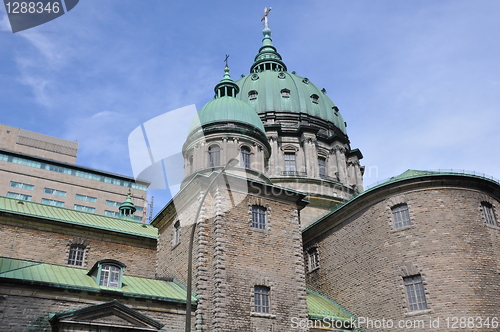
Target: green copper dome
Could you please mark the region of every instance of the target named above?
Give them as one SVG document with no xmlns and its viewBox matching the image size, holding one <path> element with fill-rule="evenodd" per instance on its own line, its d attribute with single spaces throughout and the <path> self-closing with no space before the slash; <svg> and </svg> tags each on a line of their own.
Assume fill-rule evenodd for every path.
<svg viewBox="0 0 500 332">
<path fill-rule="evenodd" d="M 189 131 L 191 133 L 198 128 L 209 124 L 233 122 L 248 125 L 260 131 L 264 134 L 265 130 L 263 124 L 258 115 L 251 106 L 244 102 L 233 97 L 226 97 L 228 96 L 214 99 L 205 105 L 198 113 L 198 117 L 192 121 Z"/>
<path fill-rule="evenodd" d="M 221 123 L 237 123 L 249 126 L 254 129 L 260 131 L 261 134 L 265 136 L 265 130 L 262 122 L 259 116 L 249 104 L 236 98 L 239 88 L 229 76 L 229 68 L 226 67 L 223 79 L 216 85 L 215 90 L 216 95 L 215 99 L 209 102 L 198 111 L 198 116 L 193 120 L 189 129 L 190 134 L 199 128 L 207 125 Z"/>
<path fill-rule="evenodd" d="M 258 114 L 262 114 L 270 112 L 288 112 L 312 116 L 333 123 L 342 133 L 346 134 L 345 122 L 334 103 L 327 97 L 325 89 L 320 89 L 307 79 L 288 72 L 286 67 L 272 43 L 271 30 L 267 28 L 263 30 L 264 37 L 261 47 L 250 70 L 250 74 L 236 82 L 240 91 L 238 98 L 245 102 L 249 103 Z"/>
</svg>

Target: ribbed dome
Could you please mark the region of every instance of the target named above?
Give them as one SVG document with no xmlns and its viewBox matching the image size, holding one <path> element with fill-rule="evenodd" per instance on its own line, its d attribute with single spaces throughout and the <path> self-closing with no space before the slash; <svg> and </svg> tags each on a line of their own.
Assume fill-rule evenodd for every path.
<svg viewBox="0 0 500 332">
<path fill-rule="evenodd" d="M 307 79 L 288 72 L 278 72 L 271 70 L 266 70 L 261 72 L 250 74 L 236 82 L 240 88 L 240 92 L 238 98 L 250 104 L 258 114 L 269 112 L 289 112 L 306 114 L 312 116 L 331 122 L 346 135 L 346 130 L 344 121 L 338 109 L 332 101 L 327 97 L 325 93 Z"/>
<path fill-rule="evenodd" d="M 265 130 L 263 124 L 258 115 L 251 106 L 244 102 L 233 97 L 221 97 L 213 100 L 208 103 L 198 112 L 198 116 L 192 122 L 189 131 L 191 133 L 198 128 L 209 124 L 233 122 L 250 126 L 258 130 L 265 135 Z"/>
</svg>

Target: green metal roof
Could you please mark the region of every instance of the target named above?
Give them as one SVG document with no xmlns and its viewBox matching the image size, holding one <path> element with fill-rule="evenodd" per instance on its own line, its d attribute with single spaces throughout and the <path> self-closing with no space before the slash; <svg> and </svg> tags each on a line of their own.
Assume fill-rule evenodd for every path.
<svg viewBox="0 0 500 332">
<path fill-rule="evenodd" d="M 90 213 L 63 208 L 37 203 L 26 201 L 22 201 L 0 196 L 0 212 L 52 220 L 69 224 L 73 224 L 121 233 L 157 239 L 157 229 L 151 225 L 99 215 Z"/>
<path fill-rule="evenodd" d="M 186 290 L 184 286 L 177 282 L 171 281 L 158 280 L 147 278 L 123 275 L 122 282 L 123 286 L 121 289 L 98 286 L 94 281 L 91 276 L 87 275 L 87 270 L 83 269 L 29 261 L 0 257 L 0 280 L 7 278 L 30 283 L 40 283 L 46 286 L 67 289 L 74 289 L 93 292 L 98 292 L 104 290 L 119 292 L 124 296 L 140 298 L 149 298 L 164 301 L 185 302 L 186 294 Z M 197 301 L 194 296 L 191 301 Z"/>
<path fill-rule="evenodd" d="M 343 321 L 350 321 L 355 319 L 355 317 L 334 301 L 312 290 L 307 289 L 306 300 L 307 298 L 308 314 L 310 319 L 320 320 L 324 318 L 328 318 Z"/>
<path fill-rule="evenodd" d="M 264 134 L 265 130 L 261 119 L 251 106 L 237 98 L 225 96 L 225 97 L 216 98 L 208 103 L 197 113 L 198 115 L 191 124 L 189 131 L 190 133 L 202 126 L 209 124 L 221 122 L 235 122 L 249 125 L 259 130 Z"/>
<path fill-rule="evenodd" d="M 430 176 L 440 176 L 447 175 L 468 177 L 477 178 L 489 181 L 500 186 L 500 180 L 482 173 L 478 172 L 462 170 L 455 170 L 451 169 L 445 170 L 415 170 L 409 169 L 401 174 L 379 182 L 372 185 L 364 191 L 346 201 L 335 206 L 330 212 L 314 222 L 306 226 L 302 231 L 304 233 L 318 224 L 329 218 L 332 215 L 345 206 L 377 189 L 385 186 L 391 184 L 408 179 Z"/>
</svg>

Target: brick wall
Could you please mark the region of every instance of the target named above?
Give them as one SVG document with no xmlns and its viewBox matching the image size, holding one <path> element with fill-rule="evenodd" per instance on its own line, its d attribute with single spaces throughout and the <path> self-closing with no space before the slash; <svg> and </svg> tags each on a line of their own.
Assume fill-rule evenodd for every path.
<svg viewBox="0 0 500 332">
<path fill-rule="evenodd" d="M 155 274 L 156 260 L 155 239 L 139 239 L 128 238 L 120 235 L 88 228 L 77 228 L 69 226 L 46 223 L 45 225 L 38 220 L 13 216 L 0 216 L 0 232 L 2 236 L 0 243 L 0 256 L 11 258 L 22 259 L 60 265 L 67 265 L 69 245 L 76 241 L 85 241 L 87 247 L 84 268 L 89 269 L 99 260 L 108 258 L 119 260 L 127 265 L 125 274 L 153 278 Z M 51 232 L 43 229 L 51 229 Z"/>
<path fill-rule="evenodd" d="M 198 330 L 209 331 L 289 331 L 292 317 L 306 318 L 307 312 L 301 235 L 296 204 L 270 195 L 250 195 L 232 190 L 230 195 L 226 192 L 215 191 L 205 200 L 200 219 L 205 221 L 197 225 L 193 264 L 195 279 L 193 289 L 199 296 L 196 318 Z M 184 209 L 178 209 L 176 215 L 172 214 L 159 230 L 158 251 L 158 275 L 175 277 L 183 283 L 186 278 L 187 252 L 188 240 L 191 227 L 182 227 L 181 243 L 176 246 L 172 246 L 173 226 L 176 220 L 193 220 L 198 206 L 193 197 L 189 197 L 189 203 L 183 205 Z M 270 314 L 254 313 L 253 294 L 255 285 L 270 287 Z M 251 228 L 251 208 L 253 204 L 265 206 L 268 223 L 265 230 Z"/>
</svg>

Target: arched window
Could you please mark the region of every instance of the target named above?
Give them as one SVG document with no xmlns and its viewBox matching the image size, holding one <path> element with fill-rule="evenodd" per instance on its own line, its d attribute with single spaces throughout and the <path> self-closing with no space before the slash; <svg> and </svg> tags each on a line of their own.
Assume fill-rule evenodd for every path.
<svg viewBox="0 0 500 332">
<path fill-rule="evenodd" d="M 214 144 L 215 145 L 211 145 L 208 149 L 209 155 L 209 167 L 213 167 L 220 166 L 220 148 L 219 146 Z"/>
<path fill-rule="evenodd" d="M 251 151 L 249 147 L 245 146 L 241 147 L 241 156 L 242 164 L 246 169 L 250 169 L 251 163 Z"/>
<path fill-rule="evenodd" d="M 270 311 L 270 288 L 266 286 L 254 286 L 254 312 L 261 313 L 269 313 Z"/>
<path fill-rule="evenodd" d="M 120 282 L 121 270 L 119 267 L 112 265 L 106 264 L 101 266 L 100 274 L 100 278 L 99 285 L 102 286 L 116 288 L 120 288 Z"/>
</svg>

